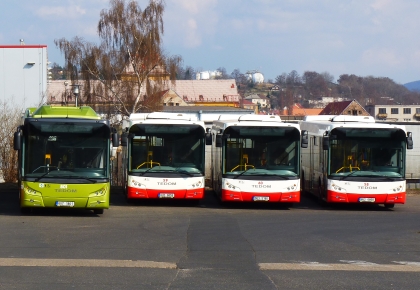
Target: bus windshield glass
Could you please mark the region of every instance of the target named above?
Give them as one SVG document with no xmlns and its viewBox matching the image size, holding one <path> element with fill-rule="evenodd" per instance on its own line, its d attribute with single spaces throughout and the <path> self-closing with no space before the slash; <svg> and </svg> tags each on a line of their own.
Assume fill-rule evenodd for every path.
<svg viewBox="0 0 420 290">
<path fill-rule="evenodd" d="M 332 131 L 330 138 L 330 155 L 329 175 L 333 178 L 362 177 L 381 178 L 385 177 L 394 178 L 405 178 L 405 149 L 406 151 L 405 133 L 400 129 L 387 130 L 374 128 L 365 129 L 345 128 L 339 128 Z"/>
<path fill-rule="evenodd" d="M 130 129 L 131 139 L 129 155 L 129 170 L 132 175 L 142 175 L 146 173 L 167 173 L 197 175 L 202 176 L 204 171 L 205 162 L 204 151 L 205 146 L 204 139 L 205 132 L 203 127 L 199 125 L 182 124 L 135 124 Z"/>
<path fill-rule="evenodd" d="M 23 159 L 24 157 L 24 177 L 29 178 L 102 178 L 108 178 L 108 162 L 109 158 L 108 154 L 110 143 L 110 129 L 106 124 L 94 122 L 55 122 L 39 121 L 26 124 L 27 133 L 25 134 Z"/>
<path fill-rule="evenodd" d="M 223 172 L 224 176 L 234 178 L 241 176 L 245 177 L 254 176 L 269 176 L 287 178 L 297 178 L 299 174 L 299 130 L 293 127 L 247 127 L 233 126 L 225 129 L 225 134 L 230 136 L 225 140 L 224 151 L 224 165 Z"/>
</svg>

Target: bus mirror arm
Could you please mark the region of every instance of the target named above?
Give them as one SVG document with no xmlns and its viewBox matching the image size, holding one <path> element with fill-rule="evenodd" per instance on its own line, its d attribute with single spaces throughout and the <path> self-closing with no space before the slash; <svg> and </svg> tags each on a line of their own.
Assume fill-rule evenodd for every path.
<svg viewBox="0 0 420 290">
<path fill-rule="evenodd" d="M 21 150 L 21 127 L 18 127 L 17 131 L 14 134 L 14 150 Z"/>
<path fill-rule="evenodd" d="M 128 134 L 127 132 L 123 132 L 121 136 L 121 146 L 126 147 L 128 142 Z"/>
<path fill-rule="evenodd" d="M 215 145 L 217 147 L 222 147 L 222 136 L 221 134 L 217 134 L 216 136 Z"/>
<path fill-rule="evenodd" d="M 119 137 L 118 133 L 114 132 L 113 134 L 112 132 L 112 143 L 113 147 L 119 147 Z"/>
<path fill-rule="evenodd" d="M 413 149 L 414 147 L 412 136 L 412 132 L 407 132 L 406 143 L 407 141 L 407 149 Z"/>
<path fill-rule="evenodd" d="M 328 150 L 329 148 L 329 136 L 323 136 L 322 141 L 323 150 Z"/>
<path fill-rule="evenodd" d="M 306 130 L 302 130 L 301 135 L 301 147 L 304 148 L 308 148 L 308 131 Z"/>
<path fill-rule="evenodd" d="M 208 145 L 212 145 L 212 137 L 211 133 L 207 132 L 209 133 L 206 133 L 205 138 L 205 144 Z"/>
</svg>

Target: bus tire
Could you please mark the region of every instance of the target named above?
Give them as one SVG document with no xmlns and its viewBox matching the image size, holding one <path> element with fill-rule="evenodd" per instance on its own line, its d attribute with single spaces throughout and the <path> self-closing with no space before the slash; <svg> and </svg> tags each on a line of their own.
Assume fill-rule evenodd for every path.
<svg viewBox="0 0 420 290">
<path fill-rule="evenodd" d="M 386 203 L 385 202 L 384 207 L 388 209 L 394 208 L 395 204 L 393 203 Z"/>
<path fill-rule="evenodd" d="M 21 207 L 20 210 L 21 213 L 24 214 L 30 214 L 32 210 L 30 207 Z"/>
<path fill-rule="evenodd" d="M 93 210 L 94 214 L 103 214 L 104 213 L 104 209 L 95 209 Z"/>
<path fill-rule="evenodd" d="M 301 192 L 304 193 L 305 193 L 305 178 L 304 171 L 302 171 L 301 178 Z"/>
<path fill-rule="evenodd" d="M 319 181 L 318 192 L 318 201 L 319 205 L 324 206 L 326 205 L 326 201 L 323 199 L 322 188 L 321 184 Z"/>
</svg>

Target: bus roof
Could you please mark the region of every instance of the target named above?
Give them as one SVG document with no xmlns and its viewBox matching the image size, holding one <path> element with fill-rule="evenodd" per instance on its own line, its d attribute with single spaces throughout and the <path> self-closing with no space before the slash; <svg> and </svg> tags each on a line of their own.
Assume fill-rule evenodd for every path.
<svg viewBox="0 0 420 290">
<path fill-rule="evenodd" d="M 28 108 L 26 111 L 25 117 L 40 118 L 76 118 L 100 120 L 101 118 L 92 108 L 88 106 L 74 107 L 56 106 L 44 105 L 38 108 Z"/>
<path fill-rule="evenodd" d="M 305 116 L 303 120 L 304 121 L 311 121 L 332 122 L 360 122 L 375 123 L 375 121 L 374 117 L 370 116 L 363 116 L 343 115 L 311 115 L 309 116 Z"/>
<path fill-rule="evenodd" d="M 219 129 L 225 129 L 231 126 L 239 126 L 262 127 L 294 127 L 299 129 L 299 124 L 295 123 L 290 123 L 282 122 L 280 117 L 275 115 L 259 115 L 245 114 L 247 115 L 242 115 L 235 119 L 230 118 L 229 120 L 226 120 L 225 117 L 219 117 L 219 119 L 213 122 L 214 126 L 215 126 Z"/>
<path fill-rule="evenodd" d="M 348 128 L 359 128 L 364 129 L 368 128 L 387 129 L 393 129 L 397 128 L 402 130 L 406 133 L 406 129 L 404 125 L 400 125 L 380 123 L 376 123 L 374 118 L 371 116 L 357 116 L 335 115 L 319 115 L 315 116 L 306 116 L 303 121 L 299 122 L 301 130 L 306 130 L 314 134 L 321 136 L 327 131 L 329 132 L 335 128 L 339 127 Z"/>
<path fill-rule="evenodd" d="M 154 112 L 153 112 L 149 113 L 135 113 L 131 114 L 129 120 L 123 120 L 123 128 L 130 127 L 135 124 L 140 124 L 138 123 L 147 124 L 196 124 L 201 126 L 204 128 L 205 126 L 203 121 L 199 121 L 196 117 L 191 117 L 185 114 L 179 113 Z"/>
</svg>

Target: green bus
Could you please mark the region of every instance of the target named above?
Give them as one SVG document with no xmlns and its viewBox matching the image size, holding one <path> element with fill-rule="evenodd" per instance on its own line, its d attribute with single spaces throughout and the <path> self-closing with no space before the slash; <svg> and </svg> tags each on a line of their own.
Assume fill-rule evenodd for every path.
<svg viewBox="0 0 420 290">
<path fill-rule="evenodd" d="M 62 208 L 82 208 L 92 210 L 96 214 L 103 214 L 104 210 L 109 208 L 110 188 L 110 168 L 111 146 L 117 147 L 119 142 L 118 136 L 109 125 L 109 121 L 103 119 L 91 108 L 86 106 L 76 107 L 57 107 L 45 105 L 38 108 L 31 108 L 27 109 L 23 118 L 23 125 L 19 126 L 14 135 L 14 149 L 18 151 L 19 158 L 18 175 L 20 206 L 22 213 L 26 213 L 37 207 Z"/>
</svg>

